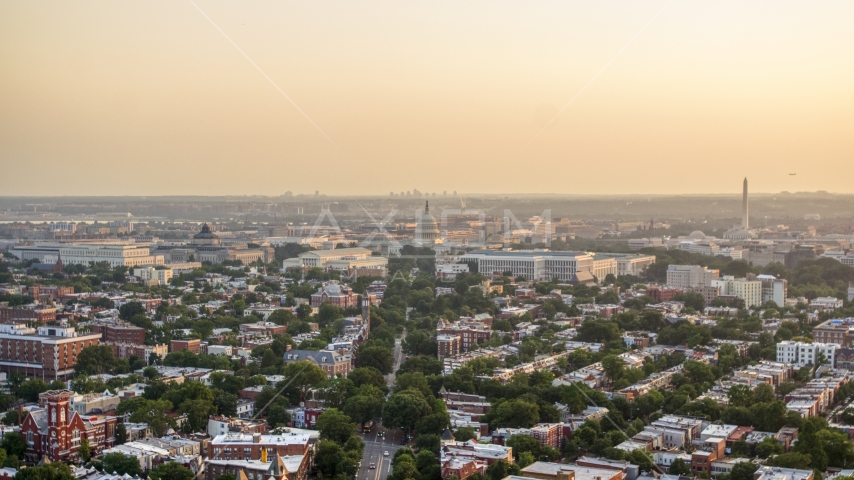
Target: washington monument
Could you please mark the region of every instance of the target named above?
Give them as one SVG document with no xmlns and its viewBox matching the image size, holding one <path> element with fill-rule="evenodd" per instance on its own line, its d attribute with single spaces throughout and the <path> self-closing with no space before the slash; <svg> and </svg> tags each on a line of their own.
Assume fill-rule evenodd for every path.
<svg viewBox="0 0 854 480">
<path fill-rule="evenodd" d="M 744 230 L 749 230 L 748 201 L 748 181 L 745 176 L 743 184 L 743 213 L 742 226 Z"/>
</svg>

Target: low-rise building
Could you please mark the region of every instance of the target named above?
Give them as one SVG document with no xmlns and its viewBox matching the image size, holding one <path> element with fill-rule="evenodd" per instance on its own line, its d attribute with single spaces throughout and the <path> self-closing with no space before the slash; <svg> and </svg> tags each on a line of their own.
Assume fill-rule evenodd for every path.
<svg viewBox="0 0 854 480">
<path fill-rule="evenodd" d="M 325 371 L 330 378 L 339 374 L 345 378 L 351 370 L 352 364 L 351 356 L 341 354 L 336 351 L 331 351 L 323 350 L 319 351 L 305 350 L 290 350 L 284 353 L 284 362 L 286 365 L 300 361 L 308 361 L 315 364 Z"/>
</svg>

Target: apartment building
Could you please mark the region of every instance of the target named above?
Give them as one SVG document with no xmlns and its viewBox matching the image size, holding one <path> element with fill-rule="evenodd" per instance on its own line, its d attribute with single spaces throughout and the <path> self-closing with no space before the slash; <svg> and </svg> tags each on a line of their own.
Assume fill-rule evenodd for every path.
<svg viewBox="0 0 854 480">
<path fill-rule="evenodd" d="M 145 283 L 153 281 L 160 285 L 168 285 L 173 276 L 173 270 L 166 268 L 159 269 L 152 267 L 145 267 L 143 268 L 135 268 L 133 271 L 135 276 L 140 278 Z"/>
<path fill-rule="evenodd" d="M 269 459 L 278 454 L 282 457 L 296 455 L 308 455 L 310 439 L 308 434 L 285 433 L 278 435 L 265 435 L 258 433 L 229 432 L 225 434 L 218 435 L 212 439 L 208 445 L 208 455 L 209 459 L 226 460 L 258 460 L 262 458 L 262 451 Z"/>
<path fill-rule="evenodd" d="M 757 278 L 762 284 L 762 303 L 773 301 L 779 306 L 785 306 L 786 299 L 788 298 L 788 282 L 784 279 L 779 279 L 770 275 L 758 275 Z"/>
<path fill-rule="evenodd" d="M 733 296 L 744 301 L 746 307 L 748 308 L 762 304 L 763 292 L 763 286 L 762 281 L 756 280 L 750 280 L 743 278 L 737 278 L 730 276 L 725 276 L 717 280 L 712 280 L 712 286 L 720 287 L 720 296 Z"/>
<path fill-rule="evenodd" d="M 0 328 L 0 372 L 19 372 L 32 377 L 44 378 L 47 382 L 57 379 L 65 380 L 72 378 L 78 354 L 86 347 L 100 344 L 100 334 L 79 335 L 73 328 L 47 327 L 31 328 L 21 325 L 2 324 Z"/>
<path fill-rule="evenodd" d="M 812 333 L 813 337 L 816 342 L 828 344 L 836 344 L 848 348 L 854 346 L 854 319 L 849 318 L 843 319 L 834 319 L 828 320 L 814 327 Z"/>
<path fill-rule="evenodd" d="M 139 327 L 128 325 L 108 325 L 93 325 L 92 328 L 93 333 L 98 333 L 102 335 L 102 339 L 104 343 L 145 344 L 145 329 Z"/>
<path fill-rule="evenodd" d="M 171 340 L 170 345 L 170 351 L 173 352 L 184 350 L 189 350 L 193 353 L 197 354 L 201 352 L 201 340 L 197 339 L 188 339 L 184 340 Z"/>
<path fill-rule="evenodd" d="M 436 338 L 438 350 L 437 358 L 442 359 L 446 357 L 459 355 L 460 351 L 461 340 L 459 335 L 438 334 Z"/>
<path fill-rule="evenodd" d="M 835 367 L 836 352 L 840 345 L 833 344 L 826 344 L 814 342 L 810 343 L 788 341 L 784 341 L 777 344 L 777 362 L 795 365 L 802 367 L 809 365 L 818 365 L 819 360 L 823 358 L 825 364 Z"/>
<path fill-rule="evenodd" d="M 487 325 L 473 322 L 463 324 L 459 323 L 451 323 L 444 319 L 440 319 L 437 326 L 437 335 L 455 336 L 459 337 L 459 352 L 467 352 L 475 345 L 487 341 L 491 338 L 493 332 Z"/>
<path fill-rule="evenodd" d="M 0 306 L 0 324 L 23 324 L 31 322 L 35 322 L 43 324 L 56 321 L 56 308 L 43 306 L 32 306 L 16 307 Z"/>
<path fill-rule="evenodd" d="M 666 284 L 670 287 L 685 289 L 702 287 L 707 286 L 712 286 L 714 280 L 719 278 L 719 270 L 711 270 L 706 267 L 691 265 L 668 265 Z"/>
</svg>

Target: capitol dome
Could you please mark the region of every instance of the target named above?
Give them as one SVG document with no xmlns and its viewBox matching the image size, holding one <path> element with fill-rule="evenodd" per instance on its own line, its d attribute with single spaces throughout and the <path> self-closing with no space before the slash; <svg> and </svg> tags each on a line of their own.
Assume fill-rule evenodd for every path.
<svg viewBox="0 0 854 480">
<path fill-rule="evenodd" d="M 694 231 L 688 235 L 687 239 L 697 240 L 701 240 L 705 238 L 706 236 L 702 231 L 696 230 L 698 231 Z"/>
<path fill-rule="evenodd" d="M 421 245 L 431 245 L 436 244 L 439 240 L 439 227 L 434 217 L 429 211 L 429 201 L 426 202 L 424 212 L 418 220 L 417 228 L 415 238 L 415 243 Z"/>
</svg>

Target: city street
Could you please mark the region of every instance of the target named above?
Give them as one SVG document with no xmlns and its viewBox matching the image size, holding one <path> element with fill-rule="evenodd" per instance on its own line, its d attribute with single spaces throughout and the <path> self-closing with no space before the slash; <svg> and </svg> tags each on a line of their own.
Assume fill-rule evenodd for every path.
<svg viewBox="0 0 854 480">
<path fill-rule="evenodd" d="M 401 447 L 400 443 L 403 433 L 396 429 L 385 429 L 379 421 L 371 432 L 361 435 L 365 445 L 361 467 L 357 475 L 357 480 L 384 480 L 389 476 L 392 467 L 391 462 L 396 451 Z M 393 351 L 394 360 L 393 373 L 385 375 L 386 382 L 390 389 L 395 381 L 395 374 L 404 358 L 402 350 L 402 340 L 407 335 L 404 329 L 400 339 L 396 339 Z M 381 431 L 386 431 L 385 437 L 378 436 Z M 370 469 L 370 463 L 376 464 L 376 469 Z M 389 451 L 389 456 L 382 456 L 385 451 Z"/>
<path fill-rule="evenodd" d="M 378 433 L 383 430 L 382 426 L 378 424 L 371 432 L 362 436 L 365 445 L 362 462 L 362 466 L 357 475 L 357 480 L 384 480 L 389 476 L 392 467 L 391 462 L 397 449 L 401 448 L 400 441 L 402 433 L 394 430 L 386 430 L 387 434 L 387 438 L 379 437 Z M 370 463 L 376 464 L 376 469 L 370 469 Z M 383 456 L 383 451 L 388 451 L 390 456 Z"/>
</svg>

